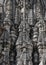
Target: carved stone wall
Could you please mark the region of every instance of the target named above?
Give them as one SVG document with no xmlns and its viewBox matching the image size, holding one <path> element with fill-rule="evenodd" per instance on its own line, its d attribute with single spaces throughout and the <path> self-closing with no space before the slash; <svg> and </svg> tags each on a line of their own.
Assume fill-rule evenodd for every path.
<svg viewBox="0 0 46 65">
<path fill-rule="evenodd" d="M 43 5 L 43 3 L 46 4 L 42 1 L 44 0 L 40 1 L 42 0 L 4 0 L 3 3 L 3 8 L 4 6 L 3 11 L 4 11 L 3 16 L 5 12 L 5 16 L 3 17 L 4 19 L 0 27 L 0 65 L 42 65 L 40 64 L 45 65 L 46 63 L 46 11 Z"/>
</svg>

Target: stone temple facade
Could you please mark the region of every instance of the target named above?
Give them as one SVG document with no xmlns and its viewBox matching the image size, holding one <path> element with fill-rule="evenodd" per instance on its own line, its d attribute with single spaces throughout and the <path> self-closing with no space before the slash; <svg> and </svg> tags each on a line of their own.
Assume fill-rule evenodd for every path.
<svg viewBox="0 0 46 65">
<path fill-rule="evenodd" d="M 46 65 L 46 0 L 3 0 L 3 4 L 0 4 L 0 65 Z"/>
</svg>

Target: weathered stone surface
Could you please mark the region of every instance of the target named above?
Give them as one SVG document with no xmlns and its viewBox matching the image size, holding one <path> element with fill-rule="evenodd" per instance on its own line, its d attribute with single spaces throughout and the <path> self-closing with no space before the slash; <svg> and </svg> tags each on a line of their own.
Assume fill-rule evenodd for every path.
<svg viewBox="0 0 46 65">
<path fill-rule="evenodd" d="M 2 9 L 4 9 L 3 16 L 5 13 L 4 20 L 2 20 L 2 25 L 0 24 L 1 25 L 0 28 L 0 65 L 39 65 L 43 64 L 41 65 L 46 65 L 46 7 L 45 3 L 46 1 L 44 0 L 45 1 L 41 0 L 4 0 L 3 4 L 4 8 Z M 0 22 L 2 18 L 0 16 Z M 44 6 L 45 4 L 45 8 Z M 1 11 L 0 13 L 2 13 Z"/>
</svg>

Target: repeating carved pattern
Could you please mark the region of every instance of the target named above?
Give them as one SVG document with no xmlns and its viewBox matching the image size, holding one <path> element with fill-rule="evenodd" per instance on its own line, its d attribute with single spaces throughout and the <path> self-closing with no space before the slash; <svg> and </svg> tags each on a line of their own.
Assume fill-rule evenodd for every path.
<svg viewBox="0 0 46 65">
<path fill-rule="evenodd" d="M 3 0 L 3 4 L 0 4 L 1 11 L 0 14 L 0 65 L 46 65 L 46 7 L 45 3 L 46 1 L 44 0 L 45 1 L 41 0 Z"/>
</svg>

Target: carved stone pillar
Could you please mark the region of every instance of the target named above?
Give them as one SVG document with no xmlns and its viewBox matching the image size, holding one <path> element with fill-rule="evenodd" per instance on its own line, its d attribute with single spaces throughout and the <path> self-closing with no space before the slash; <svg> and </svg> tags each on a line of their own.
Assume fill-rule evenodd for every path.
<svg viewBox="0 0 46 65">
<path fill-rule="evenodd" d="M 34 33 L 33 38 L 34 46 L 37 45 L 38 46 L 39 54 L 39 61 L 41 62 L 43 57 L 43 53 L 44 55 L 43 50 L 45 48 L 44 45 L 44 39 L 45 31 L 44 33 L 45 27 L 45 23 L 42 16 L 41 8 L 41 4 L 40 0 L 37 0 L 36 6 L 35 10 L 36 8 L 35 12 L 36 10 L 36 16 L 37 22 L 34 28 Z"/>
<path fill-rule="evenodd" d="M 17 56 L 16 58 L 17 60 L 17 65 L 32 65 L 32 56 L 31 58 L 32 54 L 32 50 L 33 46 L 31 41 L 29 37 L 30 28 L 28 24 L 28 13 L 26 12 L 28 12 L 25 6 L 25 0 L 23 2 L 23 8 L 21 8 L 21 10 L 22 18 L 21 23 L 19 27 L 19 35 L 18 39 L 16 43 Z M 26 1 L 26 3 L 27 3 L 27 2 Z M 28 6 L 28 5 L 27 4 L 27 6 Z"/>
<path fill-rule="evenodd" d="M 5 14 L 7 15 L 5 16 L 4 22 L 3 22 L 3 25 L 7 32 L 5 33 L 5 35 L 4 35 L 5 38 L 7 36 L 7 39 L 4 39 L 4 50 L 3 50 L 3 53 L 4 53 L 4 63 L 5 65 L 9 64 L 9 52 L 10 52 L 10 46 L 11 46 L 11 38 L 10 38 L 10 28 L 12 24 L 11 18 L 12 18 L 12 1 L 11 0 L 5 0 L 4 4 L 5 4 Z M 8 36 L 9 36 L 9 37 Z M 8 39 L 8 40 L 7 40 Z M 6 60 L 7 59 L 7 60 Z"/>
<path fill-rule="evenodd" d="M 35 25 L 36 27 L 34 27 L 34 35 L 33 35 L 34 40 L 33 41 L 34 41 L 34 46 L 35 46 L 35 42 L 36 42 L 37 44 L 36 44 L 38 46 L 38 51 L 39 51 L 39 60 L 41 64 L 42 60 L 45 55 L 44 55 L 46 53 L 46 51 L 44 51 L 45 50 L 45 45 L 44 44 L 45 44 L 45 25 L 46 23 L 44 22 L 44 20 L 42 19 L 39 20 L 39 22 L 36 23 L 36 25 Z M 37 29 L 35 30 L 35 29 Z M 36 40 L 36 41 L 35 41 Z M 45 52 L 45 53 L 44 53 Z"/>
</svg>

